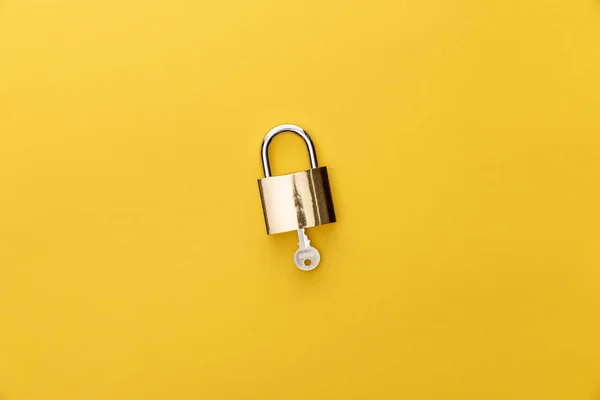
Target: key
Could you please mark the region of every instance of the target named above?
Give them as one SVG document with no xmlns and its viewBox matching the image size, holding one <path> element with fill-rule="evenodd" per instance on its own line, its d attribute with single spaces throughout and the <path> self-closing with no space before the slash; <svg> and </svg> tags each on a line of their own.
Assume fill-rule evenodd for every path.
<svg viewBox="0 0 600 400">
<path fill-rule="evenodd" d="M 305 228 L 297 230 L 298 234 L 299 241 L 298 243 L 299 247 L 294 254 L 294 262 L 296 266 L 300 269 L 304 271 L 308 271 L 312 270 L 317 267 L 320 261 L 320 255 L 317 249 L 311 246 L 310 245 L 310 241 L 305 233 Z"/>
</svg>

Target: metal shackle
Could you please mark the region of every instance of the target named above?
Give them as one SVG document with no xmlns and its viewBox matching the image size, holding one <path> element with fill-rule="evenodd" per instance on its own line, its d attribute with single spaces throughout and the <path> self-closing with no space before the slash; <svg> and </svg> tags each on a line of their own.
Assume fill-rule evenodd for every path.
<svg viewBox="0 0 600 400">
<path fill-rule="evenodd" d="M 294 133 L 301 137 L 306 144 L 308 152 L 311 168 L 312 169 L 318 168 L 318 163 L 316 153 L 313 142 L 307 132 L 298 126 L 291 124 L 283 124 L 271 129 L 266 135 L 262 143 L 261 150 L 261 154 L 264 174 L 265 178 L 272 177 L 268 152 L 268 149 L 271 142 L 277 135 L 287 132 Z"/>
</svg>

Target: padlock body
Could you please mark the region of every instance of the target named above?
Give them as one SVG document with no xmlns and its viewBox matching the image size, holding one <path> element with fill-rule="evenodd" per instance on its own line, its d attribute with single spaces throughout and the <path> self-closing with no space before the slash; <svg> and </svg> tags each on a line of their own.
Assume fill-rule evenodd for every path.
<svg viewBox="0 0 600 400">
<path fill-rule="evenodd" d="M 336 220 L 328 176 L 327 167 L 319 167 L 310 170 L 284 175 L 263 178 L 258 180 L 267 232 L 269 234 L 274 234 L 312 227 L 337 221 Z"/>
</svg>

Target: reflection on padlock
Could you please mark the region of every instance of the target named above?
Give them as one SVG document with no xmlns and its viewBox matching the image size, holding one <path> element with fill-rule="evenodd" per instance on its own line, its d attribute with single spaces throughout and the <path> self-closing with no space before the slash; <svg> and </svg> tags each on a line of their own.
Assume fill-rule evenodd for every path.
<svg viewBox="0 0 600 400">
<path fill-rule="evenodd" d="M 263 167 L 265 177 L 258 180 L 266 226 L 268 234 L 273 234 L 297 230 L 299 238 L 299 248 L 294 257 L 294 261 L 299 268 L 306 270 L 314 269 L 320 260 L 319 252 L 312 247 L 303 229 L 336 221 L 328 175 L 326 167 L 318 167 L 317 157 L 311 138 L 302 128 L 289 124 L 284 124 L 276 127 L 267 133 L 263 141 L 261 151 Z M 289 132 L 297 134 L 305 141 L 308 151 L 311 169 L 286 175 L 272 176 L 268 154 L 268 147 L 273 138 L 283 132 Z"/>
</svg>

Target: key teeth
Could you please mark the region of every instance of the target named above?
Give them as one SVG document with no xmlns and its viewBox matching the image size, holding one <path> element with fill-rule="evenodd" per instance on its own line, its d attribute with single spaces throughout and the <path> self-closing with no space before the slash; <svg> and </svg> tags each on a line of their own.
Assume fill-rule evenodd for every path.
<svg viewBox="0 0 600 400">
<path fill-rule="evenodd" d="M 299 248 L 304 248 L 309 247 L 310 243 L 310 241 L 307 236 L 304 228 L 301 228 L 297 230 L 298 238 L 299 242 L 298 243 Z"/>
<path fill-rule="evenodd" d="M 310 240 L 308 239 L 307 238 L 304 242 L 304 247 L 302 241 L 298 242 L 298 246 L 300 249 L 304 248 L 308 248 L 313 246 L 310 246 Z"/>
</svg>

